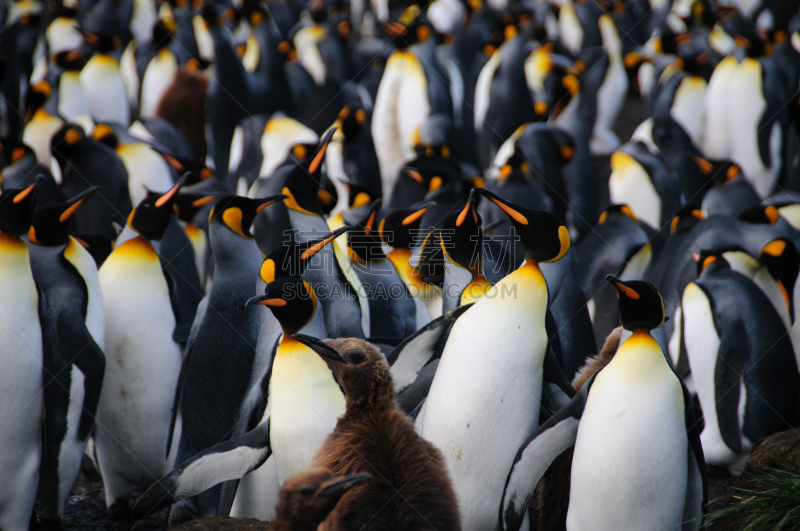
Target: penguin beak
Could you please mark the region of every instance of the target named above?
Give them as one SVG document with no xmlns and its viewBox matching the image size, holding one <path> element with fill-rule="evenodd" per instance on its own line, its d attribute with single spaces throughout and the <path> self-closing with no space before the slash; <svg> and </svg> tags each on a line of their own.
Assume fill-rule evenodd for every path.
<svg viewBox="0 0 800 531">
<path fill-rule="evenodd" d="M 18 203 L 26 199 L 33 191 L 36 185 L 44 178 L 43 175 L 39 175 L 35 177 L 32 183 L 20 192 L 16 194 L 13 198 L 13 203 Z"/>
<path fill-rule="evenodd" d="M 432 201 L 421 206 L 418 210 L 404 218 L 401 223 L 404 226 L 410 225 L 418 220 L 431 208 L 437 204 Z"/>
<path fill-rule="evenodd" d="M 317 240 L 308 243 L 308 248 L 304 250 L 300 257 L 302 261 L 307 261 L 323 248 L 329 243 L 339 237 L 340 235 L 353 229 L 353 226 L 344 226 L 330 233 L 329 235 Z"/>
<path fill-rule="evenodd" d="M 292 338 L 299 342 L 304 344 L 313 350 L 326 361 L 331 361 L 341 363 L 346 363 L 345 361 L 337 351 L 319 339 L 302 334 L 293 334 Z"/>
<path fill-rule="evenodd" d="M 320 141 L 318 150 L 312 159 L 308 167 L 308 173 L 315 174 L 321 166 L 328 146 L 332 139 L 338 127 L 331 127 L 323 136 L 323 137 Z"/>
<path fill-rule="evenodd" d="M 465 220 L 468 214 L 471 213 L 475 223 L 478 224 L 478 219 L 474 209 L 474 202 L 477 197 L 474 193 L 470 193 L 467 203 L 462 211 L 459 215 L 456 221 L 456 226 L 461 227 Z"/>
<path fill-rule="evenodd" d="M 216 195 L 211 195 L 202 197 L 197 199 L 192 202 L 192 206 L 196 208 L 200 208 L 210 203 L 215 200 L 218 194 L 214 194 Z"/>
<path fill-rule="evenodd" d="M 616 287 L 619 297 L 620 293 L 630 299 L 637 300 L 641 297 L 636 291 L 632 289 L 624 282 L 618 278 L 613 275 L 608 274 L 605 279 Z"/>
<path fill-rule="evenodd" d="M 528 225 L 529 222 L 526 216 L 520 212 L 517 208 L 508 201 L 500 197 L 484 188 L 473 188 L 470 194 L 478 194 L 483 196 L 492 201 L 496 205 L 513 221 L 522 225 Z"/>
<path fill-rule="evenodd" d="M 155 203 L 155 206 L 159 208 L 171 203 L 178 191 L 187 179 L 187 174 L 184 174 L 176 184 L 165 193 L 158 198 Z"/>
<path fill-rule="evenodd" d="M 322 484 L 316 496 L 318 498 L 340 496 L 355 486 L 373 478 L 372 474 L 368 473 L 359 473 L 346 476 L 340 476 Z"/>
<path fill-rule="evenodd" d="M 88 189 L 73 198 L 68 203 L 71 205 L 63 211 L 59 217 L 59 222 L 63 223 L 67 221 L 74 212 L 82 205 L 85 200 L 96 192 L 100 190 L 100 187 L 96 186 Z"/>
<path fill-rule="evenodd" d="M 257 214 L 272 204 L 276 202 L 281 201 L 289 197 L 281 193 L 276 195 L 271 196 L 264 198 L 258 200 L 262 202 L 256 207 L 255 213 Z"/>
<path fill-rule="evenodd" d="M 357 225 L 364 228 L 364 233 L 368 235 L 371 233 L 374 228 L 378 210 L 381 204 L 381 199 L 376 199 L 372 204 L 369 210 L 366 215 Z"/>
<path fill-rule="evenodd" d="M 265 294 L 258 296 L 253 297 L 247 300 L 246 306 L 261 305 L 267 306 L 278 307 L 286 306 L 288 303 L 283 298 L 275 297 L 274 294 L 269 293 L 265 293 Z"/>
</svg>

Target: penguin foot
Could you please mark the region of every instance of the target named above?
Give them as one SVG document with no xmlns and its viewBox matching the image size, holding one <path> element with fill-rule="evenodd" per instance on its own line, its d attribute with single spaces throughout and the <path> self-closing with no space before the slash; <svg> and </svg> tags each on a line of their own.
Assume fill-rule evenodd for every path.
<svg viewBox="0 0 800 531">
<path fill-rule="evenodd" d="M 183 523 L 199 518 L 199 515 L 190 499 L 184 499 L 174 504 L 170 510 L 169 519 L 169 523 L 170 527 L 175 527 Z"/>
<path fill-rule="evenodd" d="M 126 498 L 116 502 L 109 507 L 109 515 L 111 520 L 122 520 L 126 521 L 130 519 L 131 513 L 131 506 L 128 499 Z"/>
</svg>

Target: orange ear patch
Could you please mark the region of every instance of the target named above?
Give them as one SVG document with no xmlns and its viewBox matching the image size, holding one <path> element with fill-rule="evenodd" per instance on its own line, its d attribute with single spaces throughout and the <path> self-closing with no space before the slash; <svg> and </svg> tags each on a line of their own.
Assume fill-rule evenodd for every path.
<svg viewBox="0 0 800 531">
<path fill-rule="evenodd" d="M 634 300 L 638 300 L 640 297 L 638 293 L 632 289 L 626 286 L 619 284 L 614 284 L 618 292 L 618 297 L 620 292 L 627 297 Z"/>
<path fill-rule="evenodd" d="M 774 257 L 778 257 L 782 255 L 785 250 L 786 246 L 785 241 L 781 240 L 774 240 L 765 246 L 762 250 L 762 254 L 767 254 Z"/>
</svg>

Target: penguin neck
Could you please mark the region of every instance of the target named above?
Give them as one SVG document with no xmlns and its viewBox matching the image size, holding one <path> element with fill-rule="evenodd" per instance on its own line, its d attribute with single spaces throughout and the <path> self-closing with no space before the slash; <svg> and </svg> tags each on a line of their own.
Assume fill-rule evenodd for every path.
<svg viewBox="0 0 800 531">
<path fill-rule="evenodd" d="M 215 221 L 209 224 L 209 232 L 211 248 L 215 258 L 215 271 L 232 274 L 239 278 L 239 272 L 246 271 L 252 271 L 252 275 L 247 278 L 248 283 L 256 276 L 262 261 L 262 255 L 254 240 L 243 237 L 235 233 L 221 223 Z"/>
<path fill-rule="evenodd" d="M 639 328 L 632 331 L 632 335 L 622 343 L 614 357 L 608 366 L 613 367 L 623 375 L 633 380 L 643 382 L 655 378 L 662 369 L 670 369 L 660 345 L 653 337 L 650 330 Z"/>
<path fill-rule="evenodd" d="M 340 423 L 357 422 L 374 417 L 384 412 L 397 410 L 396 401 L 396 394 L 393 384 L 389 384 L 384 380 L 373 378 L 371 374 L 365 382 L 362 374 L 358 374 L 363 377 L 358 382 L 345 382 L 345 389 L 346 409 L 345 413 L 340 419 Z M 337 379 L 341 377 L 337 374 Z"/>
<path fill-rule="evenodd" d="M 1 232 L 0 233 L 0 249 L 5 250 L 23 250 L 23 248 L 28 249 L 21 237 L 17 235 Z"/>
</svg>

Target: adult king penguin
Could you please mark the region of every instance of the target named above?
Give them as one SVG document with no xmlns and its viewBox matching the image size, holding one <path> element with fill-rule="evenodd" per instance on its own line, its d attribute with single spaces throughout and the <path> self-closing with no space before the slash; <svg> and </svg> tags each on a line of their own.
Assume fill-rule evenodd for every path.
<svg viewBox="0 0 800 531">
<path fill-rule="evenodd" d="M 215 265 L 212 288 L 199 305 L 192 331 L 185 348 L 185 359 L 176 396 L 172 424 L 174 428 L 179 416 L 182 420 L 182 430 L 176 463 L 183 463 L 205 450 L 231 437 L 236 418 L 248 387 L 259 333 L 260 318 L 256 309 L 246 307 L 245 302 L 256 294 L 256 281 L 262 257 L 250 231 L 255 215 L 286 196 L 277 195 L 258 199 L 251 199 L 238 196 L 225 196 L 217 201 L 209 216 L 209 235 Z M 187 512 L 202 516 L 213 516 L 218 503 L 219 489 L 214 489 L 172 510 L 175 523 L 187 517 Z"/>
<path fill-rule="evenodd" d="M 28 236 L 33 275 L 42 297 L 40 304 L 40 318 L 42 326 L 45 377 L 43 393 L 45 414 L 43 440 L 44 446 L 37 497 L 40 529 L 59 529 L 67 497 L 77 476 L 88 438 L 93 426 L 105 370 L 105 357 L 103 353 L 105 317 L 96 266 L 90 254 L 68 232 L 69 218 L 96 189 L 90 189 L 66 202 L 48 205 L 36 211 Z"/>
<path fill-rule="evenodd" d="M 130 214 L 127 225 L 136 235 L 118 245 L 98 270 L 106 317 L 106 370 L 97 415 L 97 429 L 94 437 L 97 459 L 104 482 L 106 502 L 112 519 L 127 519 L 130 512 L 128 496 L 135 492 L 140 492 L 172 468 L 174 453 L 166 456 L 164 450 L 169 447 L 171 409 L 182 361 L 180 345 L 172 339 L 179 318 L 173 310 L 178 306 L 175 283 L 161 266 L 156 248 L 165 233 L 173 211 L 174 199 L 181 185 L 180 181 L 161 196 L 148 196 Z"/>
<path fill-rule="evenodd" d="M 500 515 L 503 529 L 519 529 L 535 486 L 553 460 L 565 450 L 574 445 L 566 530 L 670 529 L 695 530 L 699 528 L 707 497 L 705 465 L 692 398 L 669 364 L 663 351 L 649 332 L 663 324 L 665 317 L 661 296 L 651 284 L 643 281 L 622 281 L 609 274 L 607 279 L 619 293 L 619 307 L 623 328 L 633 333 L 621 345 L 611 361 L 587 381 L 573 400 L 544 423 L 520 449 L 506 483 Z"/>
<path fill-rule="evenodd" d="M 5 426 L 0 433 L 0 470 L 5 478 L 0 493 L 0 528 L 7 531 L 24 531 L 28 529 L 37 489 L 41 451 L 43 342 L 38 311 L 39 299 L 30 264 L 28 248 L 21 238 L 29 229 L 33 213 L 33 194 L 35 183 L 23 189 L 5 189 L 0 196 L 0 289 L 4 295 L 0 307 L 0 357 L 3 361 L 3 370 L 0 379 L 0 393 L 4 406 L 0 412 L 0 425 Z"/>
<path fill-rule="evenodd" d="M 760 438 L 796 425 L 798 411 L 798 370 L 790 338 L 780 316 L 759 287 L 747 277 L 733 270 L 720 252 L 702 251 L 697 260 L 698 278 L 684 289 L 681 302 L 683 330 L 681 336 L 704 417 L 704 427 L 700 435 L 706 460 L 711 464 L 736 465 L 746 460 L 753 443 Z M 777 257 L 786 245 L 782 240 L 775 240 L 765 246 L 762 255 Z"/>
<path fill-rule="evenodd" d="M 548 337 L 545 328 L 545 319 L 550 297 L 555 297 L 558 287 L 547 285 L 537 263 L 558 261 L 570 248 L 569 230 L 547 213 L 522 209 L 484 189 L 473 189 L 494 203 L 510 218 L 525 247 L 526 264 L 502 279 L 456 321 L 448 338 L 426 402 L 416 421 L 421 434 L 442 449 L 461 507 L 462 524 L 465 530 L 490 530 L 498 527 L 497 511 L 505 478 L 519 447 L 538 425 L 545 359 Z M 514 375 L 514 381 L 509 383 L 509 375 Z"/>
</svg>

